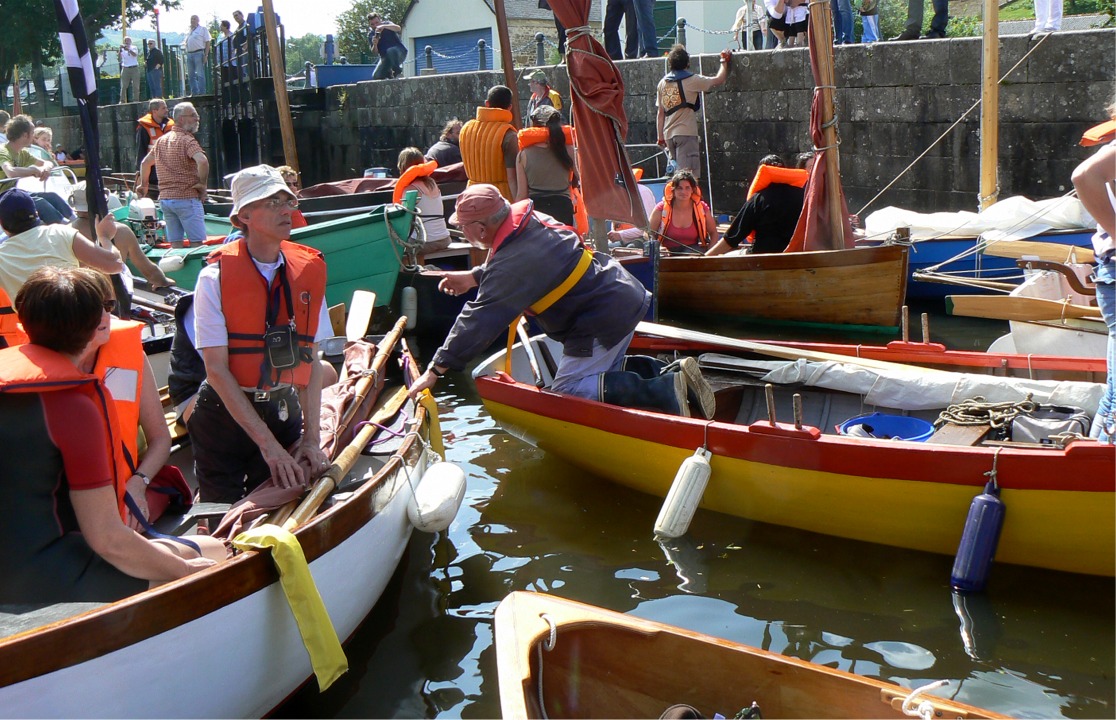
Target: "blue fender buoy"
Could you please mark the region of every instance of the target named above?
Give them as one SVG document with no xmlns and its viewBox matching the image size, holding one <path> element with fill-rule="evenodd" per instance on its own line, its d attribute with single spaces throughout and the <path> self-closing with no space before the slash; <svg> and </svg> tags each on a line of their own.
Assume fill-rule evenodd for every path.
<svg viewBox="0 0 1116 720">
<path fill-rule="evenodd" d="M 1003 524 L 1006 508 L 1000 497 L 1000 489 L 994 477 L 986 485 L 983 492 L 974 498 L 969 509 L 951 574 L 951 585 L 954 589 L 966 592 L 979 592 L 984 589 L 995 553 Z"/>
</svg>

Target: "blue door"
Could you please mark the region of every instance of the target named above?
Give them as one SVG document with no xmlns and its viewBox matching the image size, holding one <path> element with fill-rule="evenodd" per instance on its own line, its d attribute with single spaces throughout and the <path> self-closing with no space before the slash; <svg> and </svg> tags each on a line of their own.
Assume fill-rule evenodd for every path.
<svg viewBox="0 0 1116 720">
<path fill-rule="evenodd" d="M 446 34 L 414 38 L 411 52 L 414 59 L 414 74 L 419 75 L 427 66 L 425 48 L 429 45 L 433 51 L 433 67 L 438 74 L 476 71 L 479 67 L 478 41 L 483 39 L 485 43 L 486 69 L 493 69 L 492 29 L 488 27 L 478 29 Z"/>
</svg>

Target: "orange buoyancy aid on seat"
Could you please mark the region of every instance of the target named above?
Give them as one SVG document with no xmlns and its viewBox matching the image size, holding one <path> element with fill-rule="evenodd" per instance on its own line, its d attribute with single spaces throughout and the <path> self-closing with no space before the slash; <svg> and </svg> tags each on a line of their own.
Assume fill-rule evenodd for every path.
<svg viewBox="0 0 1116 720">
<path fill-rule="evenodd" d="M 122 432 L 121 440 L 134 466 L 138 466 L 138 437 L 142 388 L 145 371 L 142 341 L 143 323 L 113 318 L 108 342 L 98 350 L 93 372 L 102 382 L 109 393 L 116 408 L 118 421 Z"/>
<path fill-rule="evenodd" d="M 123 440 L 125 436 L 120 424 L 116 406 L 104 385 L 96 375 L 81 372 L 68 357 L 42 346 L 29 343 L 0 350 L 0 392 L 41 393 L 73 388 L 90 398 L 105 420 L 108 445 L 105 449 L 108 456 L 120 515 L 126 521 L 128 512 L 125 506 L 126 483 L 134 469 L 127 456 Z"/>
<path fill-rule="evenodd" d="M 208 256 L 207 263 L 220 263 L 220 281 L 222 304 L 228 335 L 229 368 L 241 388 L 267 389 L 286 382 L 302 388 L 309 384 L 311 365 L 314 361 L 311 352 L 325 295 L 326 265 L 321 251 L 284 240 L 279 247 L 284 261 L 269 286 L 256 267 L 243 238 L 220 247 Z M 300 358 L 299 365 L 287 370 L 276 371 L 267 363 L 264 342 L 269 304 L 276 313 L 274 327 L 281 327 L 293 322 Z"/>
<path fill-rule="evenodd" d="M 156 140 L 169 132 L 174 125 L 173 119 L 167 119 L 165 125 L 161 126 L 154 119 L 150 112 L 137 120 L 137 128 L 141 127 L 145 129 L 148 135 L 149 141 L 149 147 Z"/>
<path fill-rule="evenodd" d="M 786 168 L 761 164 L 751 184 L 747 195 L 748 199 L 772 184 L 785 184 L 800 188 L 806 184 L 809 174 L 806 169 Z"/>
<path fill-rule="evenodd" d="M 399 205 L 402 202 L 405 191 L 416 179 L 431 176 L 438 166 L 436 160 L 431 160 L 426 162 L 413 165 L 407 168 L 401 175 L 394 187 L 392 202 Z"/>
<path fill-rule="evenodd" d="M 459 146 L 470 185 L 482 183 L 487 183 L 496 186 L 507 200 L 512 201 L 510 188 L 503 156 L 502 145 L 503 139 L 508 131 L 516 131 L 511 122 L 513 118 L 511 111 L 497 108 L 477 107 L 476 118 L 466 123 L 461 130 L 459 138 Z"/>
<path fill-rule="evenodd" d="M 4 343 L 3 347 L 12 347 L 26 343 L 28 339 L 20 324 L 12 301 L 4 289 L 0 287 L 0 343 Z"/>
</svg>

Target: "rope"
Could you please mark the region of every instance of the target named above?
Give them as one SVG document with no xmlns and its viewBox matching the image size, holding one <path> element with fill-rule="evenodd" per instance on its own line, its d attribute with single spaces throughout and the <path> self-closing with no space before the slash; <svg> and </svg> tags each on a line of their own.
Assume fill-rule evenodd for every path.
<svg viewBox="0 0 1116 720">
<path fill-rule="evenodd" d="M 543 614 L 539 616 L 549 625 L 549 634 L 546 640 L 538 644 L 537 648 L 538 652 L 538 677 L 537 690 L 539 710 L 544 720 L 548 718 L 545 708 L 543 693 L 543 653 L 544 649 L 548 652 L 552 650 L 555 646 L 557 637 L 557 629 L 555 624 L 548 614 Z"/>
<path fill-rule="evenodd" d="M 863 206 L 856 214 L 863 215 L 865 211 L 869 207 L 894 185 L 910 170 L 919 162 L 977 108 L 981 105 L 983 99 L 979 98 L 962 114 L 960 118 L 952 124 L 886 186 Z M 1001 84 L 1049 38 L 1051 34 L 1047 34 L 998 80 L 997 84 Z"/>
<path fill-rule="evenodd" d="M 905 698 L 902 704 L 902 710 L 905 715 L 912 717 L 918 717 L 924 720 L 934 720 L 936 710 L 930 700 L 924 700 L 915 707 L 914 702 L 919 696 L 941 687 L 947 686 L 950 684 L 948 680 L 941 680 L 915 689 Z"/>
<path fill-rule="evenodd" d="M 1034 413 L 1038 406 L 1032 399 L 1032 395 L 1028 394 L 1025 400 L 1017 402 L 986 402 L 982 395 L 948 406 L 934 423 L 936 429 L 947 423 L 964 426 L 988 425 L 994 429 L 1006 427 L 1017 415 Z"/>
<path fill-rule="evenodd" d="M 386 204 L 383 208 L 384 221 L 387 227 L 393 251 L 402 269 L 406 272 L 416 272 L 421 269 L 417 262 L 418 251 L 425 245 L 426 239 L 425 225 L 421 221 L 421 212 L 417 210 L 411 210 L 400 204 Z M 400 237 L 394 229 L 389 217 L 389 211 L 400 210 L 412 216 L 411 229 L 406 239 Z M 399 252 L 397 245 L 403 247 L 403 254 Z M 415 218 L 420 219 L 416 224 Z"/>
</svg>

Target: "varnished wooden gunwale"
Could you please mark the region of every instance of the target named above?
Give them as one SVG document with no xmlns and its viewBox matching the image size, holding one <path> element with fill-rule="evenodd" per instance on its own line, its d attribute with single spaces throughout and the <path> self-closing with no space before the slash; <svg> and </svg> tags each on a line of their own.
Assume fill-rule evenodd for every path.
<svg viewBox="0 0 1116 720">
<path fill-rule="evenodd" d="M 857 675 L 698 633 L 558 598 L 527 592 L 514 592 L 498 606 L 495 617 L 497 658 L 502 711 L 505 719 L 552 717 L 656 717 L 674 703 L 688 703 L 709 717 L 714 711 L 729 715 L 756 700 L 766 717 L 904 718 L 895 698 L 904 698 L 910 691 L 882 680 Z M 931 695 L 925 696 L 940 713 L 938 717 L 968 718 L 1005 716 Z M 540 712 L 538 686 L 540 656 L 546 716 Z M 554 649 L 539 651 L 550 635 L 549 619 L 556 629 Z"/>
<path fill-rule="evenodd" d="M 892 245 L 844 250 L 714 257 L 670 257 L 661 259 L 658 276 L 658 299 L 663 312 L 686 311 L 738 316 L 742 319 L 769 319 L 820 323 L 897 326 L 906 292 L 907 272 L 907 248 Z"/>
<path fill-rule="evenodd" d="M 167 631 L 243 599 L 278 581 L 278 575 L 268 553 L 248 551 L 226 562 L 182 579 L 64 620 L 0 640 L 0 688 L 91 660 Z M 397 454 L 371 479 L 360 487 L 349 501 L 329 508 L 295 531 L 307 561 L 312 562 L 339 545 L 375 517 L 374 496 L 380 485 L 400 467 L 400 456 L 412 463 L 424 449 L 414 435 L 407 438 Z M 427 421 L 427 412 L 419 403 L 416 407 L 416 423 L 421 428 Z M 412 358 L 411 371 L 417 366 Z"/>
</svg>

